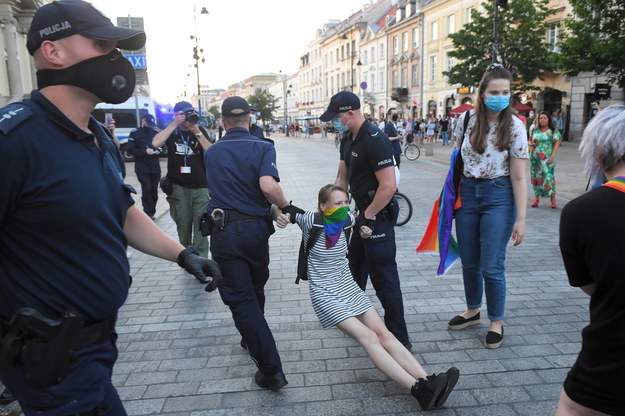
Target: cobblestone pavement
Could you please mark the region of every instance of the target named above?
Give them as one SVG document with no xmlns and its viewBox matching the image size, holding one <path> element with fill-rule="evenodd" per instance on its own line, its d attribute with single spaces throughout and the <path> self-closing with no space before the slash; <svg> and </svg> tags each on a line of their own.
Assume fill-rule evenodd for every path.
<svg viewBox="0 0 625 416">
<path fill-rule="evenodd" d="M 376 369 L 358 344 L 336 329 L 322 330 L 312 309 L 306 282 L 294 285 L 298 246 L 301 234 L 295 225 L 276 232 L 270 239 L 271 276 L 266 287 L 266 317 L 274 333 L 289 385 L 278 393 L 257 388 L 252 379 L 256 369 L 247 352 L 239 347 L 240 338 L 228 310 L 216 293 L 204 293 L 203 287 L 176 265 L 134 251 L 131 260 L 133 282 L 127 302 L 120 311 L 118 324 L 120 356 L 112 376 L 130 416 L 151 414 L 196 416 L 239 415 L 423 415 L 415 399 Z M 412 200 L 414 213 L 409 223 L 397 229 L 397 259 L 404 297 L 405 313 L 415 355 L 428 372 L 440 372 L 455 364 L 461 371 L 460 381 L 439 415 L 527 415 L 553 415 L 563 380 L 580 348 L 580 332 L 587 322 L 588 297 L 579 290 L 569 287 L 558 248 L 559 209 L 551 210 L 545 200 L 541 208 L 528 210 L 526 241 L 519 247 L 509 247 L 506 261 L 508 298 L 505 339 L 501 349 L 487 351 L 482 343 L 487 330 L 487 323 L 461 331 L 447 331 L 447 320 L 464 309 L 464 297 L 459 264 L 443 277 L 436 277 L 437 257 L 413 253 L 425 229 L 434 199 L 438 196 L 446 173 L 449 150 L 435 143 L 434 156 L 424 156 L 413 162 L 403 159 L 400 190 Z M 335 180 L 338 155 L 332 139 L 275 136 L 278 164 L 286 197 L 302 208 L 314 209 L 318 188 Z M 558 159 L 559 205 L 584 191 L 585 181 L 576 153 L 577 144 L 565 143 Z M 159 226 L 174 237 L 176 229 L 167 212 L 167 204 L 161 194 L 157 215 Z M 371 288 L 367 290 L 379 312 L 383 312 Z"/>
</svg>

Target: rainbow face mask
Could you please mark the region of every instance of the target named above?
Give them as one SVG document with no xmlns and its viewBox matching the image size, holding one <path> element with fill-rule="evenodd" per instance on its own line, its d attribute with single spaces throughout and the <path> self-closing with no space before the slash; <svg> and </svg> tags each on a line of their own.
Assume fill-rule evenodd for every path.
<svg viewBox="0 0 625 416">
<path fill-rule="evenodd" d="M 323 218 L 326 248 L 332 248 L 337 244 L 343 229 L 347 221 L 348 215 L 350 208 L 349 206 L 342 206 L 344 207 L 332 208 L 323 211 Z"/>
</svg>

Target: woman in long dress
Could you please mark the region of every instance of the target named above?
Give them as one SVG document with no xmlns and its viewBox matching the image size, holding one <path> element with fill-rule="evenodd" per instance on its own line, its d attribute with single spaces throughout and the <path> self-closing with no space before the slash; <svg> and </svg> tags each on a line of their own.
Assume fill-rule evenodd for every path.
<svg viewBox="0 0 625 416">
<path fill-rule="evenodd" d="M 530 133 L 529 143 L 530 151 L 531 181 L 534 194 L 534 199 L 530 206 L 534 208 L 538 206 L 540 197 L 550 197 L 551 203 L 551 208 L 557 208 L 556 199 L 555 158 L 561 143 L 561 133 L 554 127 L 550 114 L 545 111 L 541 111 L 535 119 L 533 127 Z"/>
</svg>

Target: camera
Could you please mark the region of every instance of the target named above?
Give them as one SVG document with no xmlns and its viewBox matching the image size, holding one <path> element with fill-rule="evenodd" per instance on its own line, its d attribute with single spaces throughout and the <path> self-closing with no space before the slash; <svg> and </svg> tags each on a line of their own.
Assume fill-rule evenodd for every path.
<svg viewBox="0 0 625 416">
<path fill-rule="evenodd" d="M 196 110 L 194 109 L 189 109 L 184 111 L 185 118 L 189 123 L 193 124 L 197 124 L 199 120 L 199 116 Z"/>
</svg>

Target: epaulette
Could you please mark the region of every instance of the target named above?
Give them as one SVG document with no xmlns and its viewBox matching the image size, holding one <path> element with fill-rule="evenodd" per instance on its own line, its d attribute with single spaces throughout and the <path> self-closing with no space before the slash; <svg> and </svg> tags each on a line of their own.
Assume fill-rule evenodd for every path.
<svg viewBox="0 0 625 416">
<path fill-rule="evenodd" d="M 367 130 L 370 136 L 375 139 L 376 138 L 386 137 L 385 133 L 378 127 L 372 124 L 367 125 Z"/>
<path fill-rule="evenodd" d="M 7 135 L 11 131 L 17 126 L 29 118 L 32 114 L 31 110 L 25 105 L 21 103 L 14 103 L 0 109 L 0 132 L 5 135 Z"/>
</svg>

